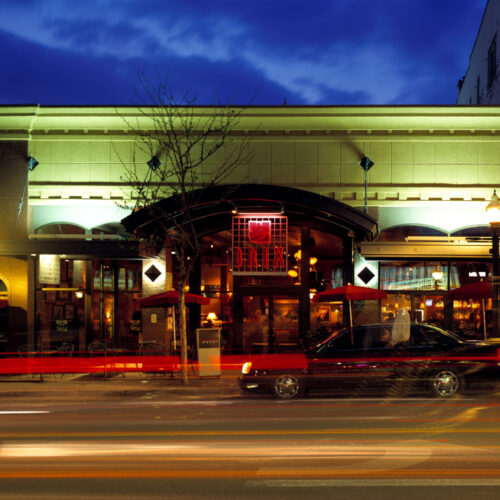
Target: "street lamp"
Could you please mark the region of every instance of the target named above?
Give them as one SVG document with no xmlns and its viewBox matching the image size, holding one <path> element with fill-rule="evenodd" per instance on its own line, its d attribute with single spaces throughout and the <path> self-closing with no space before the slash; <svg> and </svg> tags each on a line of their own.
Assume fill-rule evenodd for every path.
<svg viewBox="0 0 500 500">
<path fill-rule="evenodd" d="M 492 333 L 493 337 L 499 337 L 499 314 L 498 307 L 499 303 L 498 296 L 498 280 L 500 276 L 499 261 L 499 245 L 500 223 L 500 203 L 495 189 L 491 201 L 486 208 L 486 212 L 492 233 Z"/>
</svg>

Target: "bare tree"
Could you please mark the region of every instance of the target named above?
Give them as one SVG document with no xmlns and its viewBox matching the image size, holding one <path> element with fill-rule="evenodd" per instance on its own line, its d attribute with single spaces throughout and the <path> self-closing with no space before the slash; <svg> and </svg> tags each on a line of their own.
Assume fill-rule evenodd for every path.
<svg viewBox="0 0 500 500">
<path fill-rule="evenodd" d="M 149 234 L 150 243 L 160 250 L 169 240 L 177 272 L 176 288 L 180 292 L 177 314 L 180 336 L 180 351 L 183 383 L 188 383 L 186 307 L 185 302 L 185 291 L 196 261 L 200 256 L 201 242 L 194 223 L 192 211 L 207 188 L 217 184 L 223 184 L 237 166 L 249 160 L 248 136 L 231 136 L 246 108 L 228 105 L 196 106 L 196 97 L 187 92 L 181 99 L 176 99 L 168 86 L 168 79 L 159 78 L 156 84 L 141 74 L 141 92 L 137 94 L 139 98 L 139 117 L 132 123 L 129 118 L 122 116 L 136 139 L 132 164 L 124 164 L 125 174 L 123 179 L 131 193 L 132 204 L 128 208 L 148 211 L 149 227 L 153 232 Z M 168 205 L 157 203 L 168 197 L 175 203 Z M 144 155 L 150 158 L 145 171 Z"/>
</svg>

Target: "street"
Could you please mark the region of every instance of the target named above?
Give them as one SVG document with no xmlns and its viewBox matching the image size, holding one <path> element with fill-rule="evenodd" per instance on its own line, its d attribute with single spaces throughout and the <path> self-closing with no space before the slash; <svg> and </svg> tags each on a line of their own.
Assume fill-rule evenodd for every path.
<svg viewBox="0 0 500 500">
<path fill-rule="evenodd" d="M 203 393 L 172 397 L 151 393 L 138 397 L 85 402 L 24 399 L 2 401 L 0 413 L 0 498 L 74 499 L 81 498 L 375 498 L 451 498 L 497 498 L 500 485 L 500 403 L 497 392 L 470 392 L 447 401 L 426 397 L 388 398 L 381 395 L 355 397 L 345 394 L 328 397 L 313 396 L 302 400 L 282 402 L 263 396 L 241 396 L 235 390 L 234 395 L 207 397 Z"/>
</svg>

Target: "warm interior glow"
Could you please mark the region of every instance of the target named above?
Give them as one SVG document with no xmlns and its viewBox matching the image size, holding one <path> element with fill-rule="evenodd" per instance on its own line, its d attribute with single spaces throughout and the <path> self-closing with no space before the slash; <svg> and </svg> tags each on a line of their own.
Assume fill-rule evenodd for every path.
<svg viewBox="0 0 500 500">
<path fill-rule="evenodd" d="M 212 321 L 217 321 L 218 318 L 217 317 L 215 312 L 209 312 L 207 315 L 207 320 Z"/>
<path fill-rule="evenodd" d="M 500 204 L 495 190 L 493 194 L 492 198 L 490 202 L 485 209 L 486 213 L 487 219 L 490 225 L 495 226 L 500 226 Z"/>
<path fill-rule="evenodd" d="M 439 269 L 437 270 L 432 272 L 432 277 L 437 281 L 441 280 L 443 276 L 443 272 Z"/>
</svg>

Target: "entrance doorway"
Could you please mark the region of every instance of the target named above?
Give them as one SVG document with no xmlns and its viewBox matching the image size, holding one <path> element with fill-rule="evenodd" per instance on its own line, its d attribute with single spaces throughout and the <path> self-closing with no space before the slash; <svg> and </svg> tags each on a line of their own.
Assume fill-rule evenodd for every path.
<svg viewBox="0 0 500 500">
<path fill-rule="evenodd" d="M 243 295 L 243 345 L 245 352 L 254 353 L 270 353 L 292 351 L 297 350 L 299 346 L 299 297 L 278 295 Z"/>
</svg>

